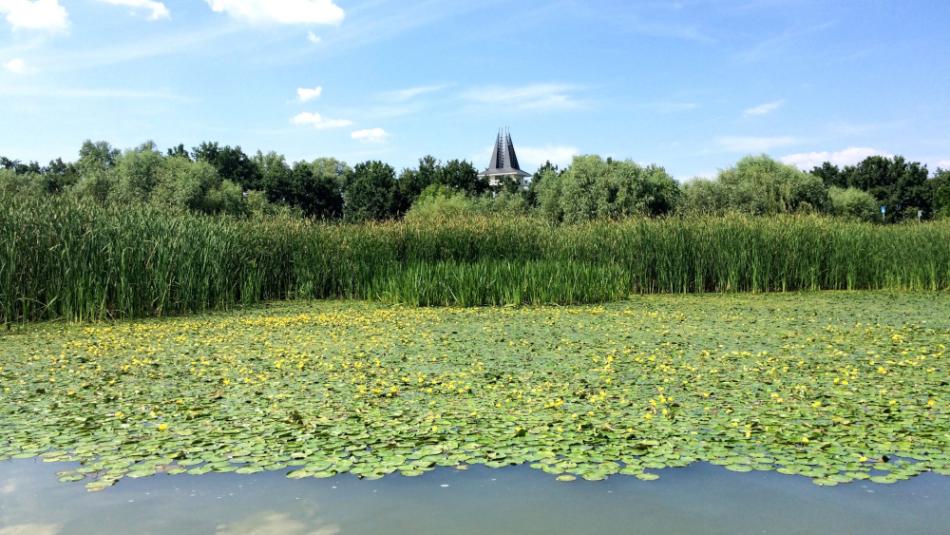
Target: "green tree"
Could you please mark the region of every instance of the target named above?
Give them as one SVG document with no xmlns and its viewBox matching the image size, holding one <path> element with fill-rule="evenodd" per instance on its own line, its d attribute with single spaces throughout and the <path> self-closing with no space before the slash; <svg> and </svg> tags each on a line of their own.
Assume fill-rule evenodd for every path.
<svg viewBox="0 0 950 535">
<path fill-rule="evenodd" d="M 938 169 L 934 177 L 930 182 L 931 198 L 931 204 L 933 213 L 935 217 L 944 218 L 950 217 L 950 170 Z"/>
<path fill-rule="evenodd" d="M 379 161 L 368 161 L 355 166 L 349 174 L 344 193 L 344 217 L 351 221 L 380 220 L 395 217 L 399 209 L 398 192 L 394 169 L 390 166 Z"/>
<path fill-rule="evenodd" d="M 874 196 L 881 205 L 887 206 L 890 219 L 899 220 L 908 216 L 915 217 L 918 209 L 928 213 L 932 211 L 930 189 L 927 184 L 929 173 L 926 167 L 918 162 L 909 162 L 901 156 L 890 158 L 882 156 L 871 156 L 855 166 L 846 167 L 843 172 L 847 179 L 847 185 L 867 192 Z"/>
<path fill-rule="evenodd" d="M 718 181 L 727 189 L 729 209 L 760 215 L 806 211 L 825 211 L 828 207 L 827 190 L 819 177 L 803 172 L 792 166 L 781 163 L 767 156 L 763 155 L 755 157 L 746 157 L 739 161 L 735 167 L 719 172 Z"/>
<path fill-rule="evenodd" d="M 672 212 L 679 202 L 680 192 L 678 184 L 661 167 L 651 166 L 643 167 L 631 161 L 605 160 L 598 156 L 576 156 L 571 165 L 555 180 L 554 170 L 542 172 L 538 193 L 542 209 L 550 219 L 557 220 L 559 214 L 565 222 L 577 222 L 600 218 L 622 218 L 636 215 L 657 216 Z M 553 207 L 555 195 L 557 207 Z"/>
<path fill-rule="evenodd" d="M 336 171 L 326 172 L 331 169 L 324 165 L 310 163 L 301 161 L 294 164 L 291 172 L 293 184 L 293 205 L 300 208 L 303 214 L 309 217 L 324 219 L 339 218 L 342 214 L 343 200 Z"/>
<path fill-rule="evenodd" d="M 826 161 L 821 164 L 823 165 L 814 167 L 811 174 L 821 178 L 826 187 L 832 187 L 847 188 L 847 177 L 838 166 Z"/>
<path fill-rule="evenodd" d="M 877 219 L 878 211 L 878 202 L 871 194 L 856 188 L 840 188 L 832 185 L 828 192 L 831 207 L 831 211 L 834 215 L 854 219 L 865 221 L 873 221 Z"/>
<path fill-rule="evenodd" d="M 216 142 L 204 142 L 192 149 L 193 159 L 207 162 L 214 166 L 221 177 L 237 184 L 246 191 L 261 189 L 261 172 L 251 159 L 242 150 L 240 146 L 233 147 L 227 146 L 222 147 Z"/>
<path fill-rule="evenodd" d="M 438 171 L 438 178 L 437 182 L 458 191 L 464 192 L 470 195 L 480 195 L 488 190 L 488 182 L 478 176 L 478 172 L 470 162 L 456 159 L 445 163 Z"/>
<path fill-rule="evenodd" d="M 153 142 L 147 142 L 134 149 L 125 151 L 116 159 L 115 170 L 117 179 L 115 192 L 121 202 L 141 201 L 146 202 L 159 181 L 158 174 L 163 162 L 163 157 Z"/>
</svg>

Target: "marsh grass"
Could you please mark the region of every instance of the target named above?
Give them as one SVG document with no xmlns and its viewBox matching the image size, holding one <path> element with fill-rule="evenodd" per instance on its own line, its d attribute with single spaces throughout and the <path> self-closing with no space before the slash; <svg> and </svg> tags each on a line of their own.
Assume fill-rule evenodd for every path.
<svg viewBox="0 0 950 535">
<path fill-rule="evenodd" d="M 277 299 L 310 298 L 356 298 L 425 305 L 577 304 L 610 301 L 641 293 L 758 292 L 837 289 L 950 290 L 950 222 L 885 226 L 808 216 L 758 218 L 743 216 L 643 219 L 556 226 L 531 218 L 485 218 L 350 225 L 279 218 L 246 220 L 164 212 L 151 208 L 103 208 L 65 199 L 4 198 L 0 204 L 0 317 L 3 323 L 61 318 L 81 321 L 194 312 Z"/>
</svg>

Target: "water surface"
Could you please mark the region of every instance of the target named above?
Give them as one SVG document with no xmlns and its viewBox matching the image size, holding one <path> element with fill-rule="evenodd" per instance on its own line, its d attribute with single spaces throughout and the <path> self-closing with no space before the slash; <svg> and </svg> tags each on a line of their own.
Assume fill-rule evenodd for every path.
<svg viewBox="0 0 950 535">
<path fill-rule="evenodd" d="M 524 466 L 497 470 L 477 466 L 464 471 L 446 469 L 413 478 L 392 475 L 376 481 L 359 480 L 349 475 L 326 479 L 288 480 L 282 472 L 251 475 L 221 474 L 162 476 L 125 480 L 102 493 L 88 493 L 81 484 L 58 483 L 55 473 L 66 466 L 30 460 L 0 462 L 0 535 L 76 535 L 104 533 L 262 535 L 403 534 L 557 533 L 762 534 L 950 534 L 950 478 L 929 473 L 894 485 L 856 483 L 828 488 L 815 486 L 808 479 L 771 472 L 734 473 L 706 463 L 662 471 L 660 480 L 645 483 L 632 477 L 614 476 L 605 481 L 558 483 L 551 476 Z"/>
</svg>

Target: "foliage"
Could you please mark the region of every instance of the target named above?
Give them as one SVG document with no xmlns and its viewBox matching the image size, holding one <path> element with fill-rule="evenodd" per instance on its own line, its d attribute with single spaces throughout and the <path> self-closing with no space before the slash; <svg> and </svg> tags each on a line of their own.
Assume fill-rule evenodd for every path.
<svg viewBox="0 0 950 535">
<path fill-rule="evenodd" d="M 430 185 L 422 191 L 405 216 L 407 221 L 435 224 L 443 220 L 474 215 L 475 211 L 474 202 L 463 193 L 453 190 L 443 185 L 435 183 Z"/>
<path fill-rule="evenodd" d="M 657 216 L 672 212 L 678 201 L 679 189 L 675 181 L 661 168 L 654 166 L 642 167 L 631 161 L 604 160 L 597 156 L 581 156 L 574 158 L 572 165 L 561 175 L 550 169 L 542 173 L 537 195 L 542 209 L 551 220 L 573 223 L 598 219 L 617 219 L 637 215 Z"/>
<path fill-rule="evenodd" d="M 935 177 L 931 182 L 932 207 L 934 215 L 938 217 L 946 218 L 950 217 L 950 170 L 946 170 L 938 169 Z"/>
<path fill-rule="evenodd" d="M 370 480 L 397 473 L 413 477 L 442 466 L 477 465 L 496 467 L 527 464 L 563 481 L 627 475 L 651 481 L 660 469 L 707 461 L 734 471 L 771 470 L 808 477 L 820 486 L 860 481 L 891 483 L 931 471 L 950 476 L 950 418 L 945 373 L 950 326 L 950 298 L 942 294 L 826 293 L 758 296 L 661 296 L 608 306 L 452 309 L 402 308 L 344 301 L 275 306 L 235 314 L 89 326 L 56 324 L 29 327 L 3 337 L 0 402 L 0 459 L 41 457 L 45 462 L 73 462 L 59 474 L 62 481 L 83 482 L 90 491 L 104 490 L 121 479 L 184 473 L 285 471 L 290 478 L 324 478 L 347 473 Z"/>
<path fill-rule="evenodd" d="M 825 184 L 845 188 L 854 188 L 870 193 L 879 204 L 887 207 L 890 220 L 915 219 L 919 209 L 930 214 L 933 210 L 931 196 L 929 192 L 927 167 L 917 162 L 910 162 L 902 157 L 871 156 L 854 166 L 848 166 L 842 169 L 827 162 L 821 167 L 811 172 L 823 178 Z"/>
<path fill-rule="evenodd" d="M 390 166 L 379 161 L 372 161 L 356 165 L 347 176 L 344 197 L 344 217 L 349 221 L 383 220 L 392 218 L 397 215 L 400 205 L 394 169 Z"/>
<path fill-rule="evenodd" d="M 686 200 L 684 208 L 689 211 L 699 213 L 720 213 L 735 211 L 758 215 L 805 212 L 825 212 L 829 206 L 827 190 L 819 177 L 799 171 L 793 166 L 784 164 L 764 155 L 741 159 L 735 167 L 721 171 L 715 181 L 695 181 L 687 186 L 685 194 Z"/>
<path fill-rule="evenodd" d="M 835 215 L 863 221 L 874 221 L 879 219 L 878 201 L 870 194 L 856 188 L 850 188 L 844 189 L 833 186 L 828 190 L 831 212 Z"/>
<path fill-rule="evenodd" d="M 204 142 L 192 149 L 192 158 L 198 161 L 204 161 L 212 165 L 217 171 L 220 176 L 225 177 L 239 185 L 244 190 L 253 190 L 260 189 L 261 175 L 259 168 L 254 163 L 242 150 L 240 146 L 234 147 L 226 146 L 222 147 L 216 142 Z"/>
<path fill-rule="evenodd" d="M 511 216 L 453 218 L 365 224 L 322 223 L 281 217 L 241 219 L 203 216 L 151 206 L 95 206 L 71 197 L 19 197 L 0 201 L 0 322 L 64 318 L 82 320 L 192 312 L 282 298 L 368 298 L 428 305 L 538 304 L 600 302 L 638 293 L 768 291 L 839 289 L 950 289 L 950 221 L 887 226 L 809 216 L 762 218 L 744 216 L 643 219 L 555 226 L 537 218 Z M 221 197 L 234 198 L 239 190 L 222 182 Z M 190 162 L 196 173 L 211 173 L 206 164 Z"/>
</svg>

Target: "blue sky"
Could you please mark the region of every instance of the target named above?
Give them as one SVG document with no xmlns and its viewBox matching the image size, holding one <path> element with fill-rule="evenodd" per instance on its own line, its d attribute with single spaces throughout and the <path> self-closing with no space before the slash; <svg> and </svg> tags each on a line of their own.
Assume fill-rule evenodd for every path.
<svg viewBox="0 0 950 535">
<path fill-rule="evenodd" d="M 0 0 L 0 155 L 45 161 L 60 155 L 73 160 L 83 139 L 104 139 L 123 149 L 152 139 L 162 147 L 207 140 L 285 154 L 292 160 L 334 155 L 351 163 L 379 158 L 401 169 L 428 153 L 442 159 L 467 158 L 484 167 L 498 126 L 509 126 L 524 167 L 531 170 L 548 158 L 564 165 L 574 153 L 592 153 L 663 165 L 678 179 L 711 175 L 747 154 L 764 152 L 806 168 L 825 159 L 849 164 L 873 153 L 902 154 L 930 165 L 950 167 L 950 1 L 709 0 L 653 1 L 169 0 Z"/>
</svg>

